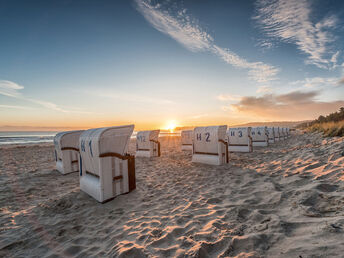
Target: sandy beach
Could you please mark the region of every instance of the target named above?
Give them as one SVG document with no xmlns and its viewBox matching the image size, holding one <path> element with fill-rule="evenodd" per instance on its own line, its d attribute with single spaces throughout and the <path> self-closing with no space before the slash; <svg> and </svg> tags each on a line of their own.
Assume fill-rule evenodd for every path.
<svg viewBox="0 0 344 258">
<path fill-rule="evenodd" d="M 191 163 L 191 153 L 181 151 L 180 137 L 162 137 L 162 156 L 158 158 L 136 158 L 137 190 L 101 205 L 79 189 L 79 174 L 74 173 L 63 176 L 56 171 L 52 144 L 0 147 L 0 257 L 194 257 L 343 257 L 344 247 L 344 138 L 323 138 L 318 134 L 305 134 L 295 131 L 290 139 L 264 147 L 256 147 L 253 153 L 230 154 L 230 163 L 222 166 L 213 166 Z M 134 153 L 136 141 L 131 141 L 130 152 Z"/>
</svg>

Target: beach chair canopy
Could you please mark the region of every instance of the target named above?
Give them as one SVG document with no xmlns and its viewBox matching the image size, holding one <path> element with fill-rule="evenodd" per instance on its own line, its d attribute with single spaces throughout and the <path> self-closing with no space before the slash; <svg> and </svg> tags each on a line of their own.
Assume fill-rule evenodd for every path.
<svg viewBox="0 0 344 258">
<path fill-rule="evenodd" d="M 229 128 L 227 132 L 227 137 L 229 146 L 234 145 L 240 146 L 243 145 L 249 145 L 249 141 L 251 137 L 251 127 L 240 127 L 236 128 Z"/>
<path fill-rule="evenodd" d="M 274 137 L 274 127 L 267 127 L 267 132 L 269 139 L 273 139 Z"/>
<path fill-rule="evenodd" d="M 55 151 L 56 151 L 55 155 L 57 155 L 57 160 L 62 158 L 62 151 L 65 150 L 72 150 L 79 151 L 79 139 L 80 135 L 85 131 L 83 130 L 73 130 L 75 131 L 70 131 L 60 132 L 55 135 L 54 139 Z"/>
<path fill-rule="evenodd" d="M 279 137 L 280 133 L 280 128 L 278 127 L 272 127 L 274 128 L 274 132 L 275 138 L 278 137 Z"/>
<path fill-rule="evenodd" d="M 99 176 L 99 157 L 100 157 L 112 154 L 120 156 L 124 156 L 126 154 L 130 140 L 130 136 L 132 135 L 134 129 L 134 125 L 126 125 L 124 126 L 118 126 L 101 128 L 91 129 L 84 131 L 81 135 L 79 144 L 81 157 L 83 159 L 86 171 L 88 171 Z"/>
<path fill-rule="evenodd" d="M 149 150 L 151 147 L 151 142 L 158 142 L 158 141 L 160 130 L 152 130 L 148 131 L 140 131 L 138 132 L 136 137 L 137 141 L 137 150 Z"/>
<path fill-rule="evenodd" d="M 252 127 L 251 129 L 251 133 L 252 141 L 267 141 L 267 127 L 263 126 L 265 127 Z"/>
<path fill-rule="evenodd" d="M 214 154 L 218 154 L 219 152 L 219 143 L 220 141 L 225 142 L 227 125 L 222 125 L 220 126 L 219 126 L 196 127 L 193 132 L 194 153 L 207 153 L 211 155 Z"/>
</svg>

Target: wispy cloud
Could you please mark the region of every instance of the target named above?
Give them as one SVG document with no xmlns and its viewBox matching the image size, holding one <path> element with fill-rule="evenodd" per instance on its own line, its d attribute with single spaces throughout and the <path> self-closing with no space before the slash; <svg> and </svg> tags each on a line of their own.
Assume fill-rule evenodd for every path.
<svg viewBox="0 0 344 258">
<path fill-rule="evenodd" d="M 334 37 L 331 32 L 332 29 L 336 28 L 337 22 L 337 18 L 334 16 L 329 16 L 315 23 L 311 19 L 311 4 L 306 0 L 258 0 L 256 4 L 257 8 L 257 14 L 254 18 L 265 32 L 271 37 L 287 42 L 293 43 L 297 45 L 297 47 L 307 55 L 306 63 L 313 64 L 321 68 L 332 68 L 337 67 L 337 60 L 339 52 L 334 52 L 329 48 L 329 44 L 334 41 Z"/>
<path fill-rule="evenodd" d="M 11 97 L 16 97 L 20 96 L 19 90 L 23 89 L 24 87 L 20 85 L 10 81 L 4 80 L 0 80 L 0 94 L 3 95 Z"/>
<path fill-rule="evenodd" d="M 337 62 L 339 54 L 340 54 L 340 51 L 337 51 L 337 52 L 333 54 L 330 61 L 337 67 L 338 66 L 340 66 L 336 64 L 339 62 Z"/>
<path fill-rule="evenodd" d="M 241 99 L 241 96 L 237 95 L 227 94 L 221 94 L 217 96 L 217 99 L 221 101 L 237 101 Z"/>
<path fill-rule="evenodd" d="M 160 4 L 154 4 L 149 0 L 136 0 L 139 11 L 152 26 L 161 32 L 169 36 L 181 44 L 188 49 L 194 52 L 201 51 L 208 51 L 218 56 L 227 63 L 235 67 L 249 70 L 249 77 L 258 82 L 265 82 L 276 79 L 275 77 L 278 72 L 277 68 L 262 62 L 249 62 L 228 49 L 216 45 L 212 36 L 199 26 L 197 21 L 188 15 L 186 9 L 180 10 L 173 12 L 172 10 L 166 9 Z"/>
<path fill-rule="evenodd" d="M 138 9 L 151 24 L 155 28 L 161 32 L 168 35 L 190 50 L 192 51 L 207 50 L 212 44 L 213 40 L 211 36 L 200 28 L 190 17 L 186 15 L 186 9 L 177 12 L 175 17 L 171 15 L 168 11 L 161 10 L 161 4 L 154 5 L 151 1 L 137 0 Z"/>
<path fill-rule="evenodd" d="M 272 88 L 269 86 L 265 86 L 267 85 L 263 86 L 260 86 L 257 90 L 256 92 L 259 93 L 265 93 L 272 92 Z"/>
<path fill-rule="evenodd" d="M 23 106 L 13 105 L 0 105 L 0 108 L 7 109 L 16 109 L 29 110 L 34 108 L 31 107 Z"/>
<path fill-rule="evenodd" d="M 295 91 L 285 94 L 278 95 L 272 94 L 267 94 L 260 97 L 248 96 L 242 98 L 237 104 L 232 104 L 231 107 L 238 113 L 255 116 L 266 119 L 286 119 L 295 120 L 315 118 L 321 114 L 329 113 L 337 110 L 344 105 L 344 101 L 323 102 L 316 100 L 320 93 L 319 91 L 311 91 L 307 92 Z"/>
<path fill-rule="evenodd" d="M 298 86 L 306 88 L 327 88 L 333 86 L 335 87 L 338 86 L 338 78 L 334 77 L 309 77 L 311 78 L 306 78 L 303 80 L 299 80 L 291 82 L 290 85 L 295 86 L 295 85 Z"/>
<path fill-rule="evenodd" d="M 214 53 L 222 59 L 227 63 L 232 65 L 235 67 L 247 69 L 249 70 L 248 74 L 249 74 L 250 79 L 254 80 L 260 83 L 264 83 L 276 79 L 276 75 L 279 71 L 279 69 L 267 64 L 260 62 L 249 62 L 232 52 L 228 49 L 223 48 L 213 45 L 210 51 Z"/>
<path fill-rule="evenodd" d="M 39 105 L 48 109 L 66 113 L 94 113 L 92 112 L 82 111 L 69 109 L 65 109 L 59 106 L 54 103 L 46 101 L 34 99 L 29 97 L 24 96 L 20 91 L 20 90 L 24 89 L 24 86 L 22 86 L 14 82 L 5 80 L 0 80 L 0 95 L 3 95 L 8 97 L 15 98 L 30 102 Z M 19 106 L 11 106 L 13 109 L 15 107 L 20 108 Z M 26 109 L 30 107 L 22 107 L 22 109 Z M 10 106 L 7 106 L 8 109 Z"/>
</svg>

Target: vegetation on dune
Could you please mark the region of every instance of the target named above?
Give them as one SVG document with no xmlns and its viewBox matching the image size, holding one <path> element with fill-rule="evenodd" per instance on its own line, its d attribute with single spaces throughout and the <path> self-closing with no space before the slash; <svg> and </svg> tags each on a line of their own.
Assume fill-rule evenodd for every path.
<svg viewBox="0 0 344 258">
<path fill-rule="evenodd" d="M 330 137 L 337 136 L 344 136 L 344 107 L 341 107 L 339 111 L 330 114 L 326 116 L 319 116 L 319 118 L 313 121 L 301 124 L 299 127 L 301 129 L 305 129 L 306 131 L 313 132 L 321 132 L 326 136 Z"/>
<path fill-rule="evenodd" d="M 313 125 L 308 128 L 309 131 L 314 132 L 321 132 L 326 136 L 332 137 L 335 136 L 344 136 L 344 121 L 339 121 L 341 122 L 332 122 L 318 123 Z"/>
</svg>

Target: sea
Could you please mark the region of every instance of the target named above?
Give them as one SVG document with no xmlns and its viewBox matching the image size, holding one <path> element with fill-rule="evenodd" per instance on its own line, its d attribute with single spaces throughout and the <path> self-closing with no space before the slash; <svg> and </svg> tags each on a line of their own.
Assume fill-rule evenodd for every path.
<svg viewBox="0 0 344 258">
<path fill-rule="evenodd" d="M 18 144 L 19 145 L 32 144 L 49 143 L 53 143 L 53 139 L 57 132 L 49 131 L 39 132 L 41 131 L 26 131 L 18 132 L 20 131 L 11 132 L 7 132 L 3 131 L 5 132 L 0 132 L 0 145 Z M 164 132 L 160 132 L 160 137 L 163 136 L 180 136 L 180 132 L 166 132 L 162 131 Z M 135 131 L 131 137 L 132 138 L 136 138 L 137 131 L 136 133 Z"/>
</svg>

